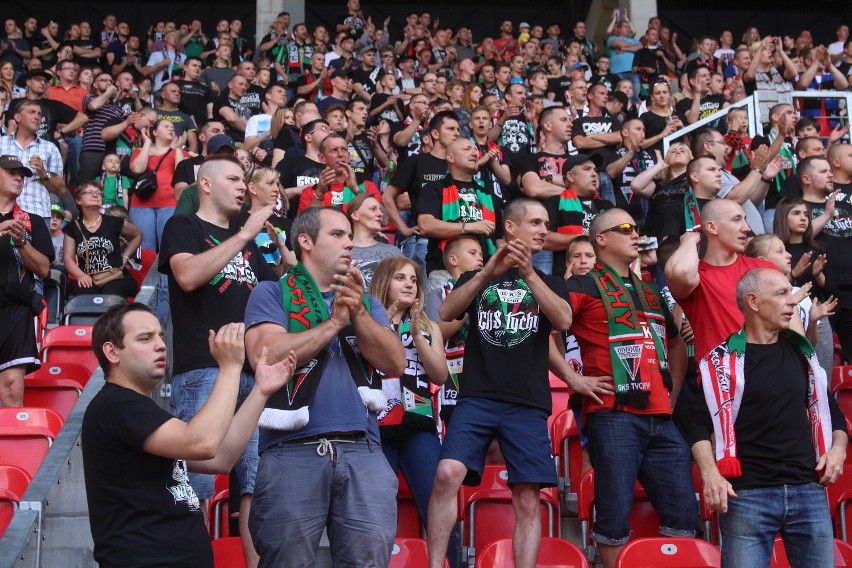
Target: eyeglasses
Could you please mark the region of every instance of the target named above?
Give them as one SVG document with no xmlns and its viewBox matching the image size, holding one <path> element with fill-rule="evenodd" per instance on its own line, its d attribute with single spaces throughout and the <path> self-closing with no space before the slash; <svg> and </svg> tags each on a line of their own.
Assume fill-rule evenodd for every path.
<svg viewBox="0 0 852 568">
<path fill-rule="evenodd" d="M 309 135 L 313 133 L 318 130 L 327 132 L 330 131 L 330 127 L 326 125 L 323 124 L 315 126 L 312 130 L 303 134 L 305 135 Z"/>
<path fill-rule="evenodd" d="M 100 191 L 94 190 L 89 190 L 87 191 L 83 191 L 78 195 L 83 196 L 90 195 L 92 196 L 101 197 L 102 195 Z"/>
<path fill-rule="evenodd" d="M 635 224 L 627 223 L 623 223 L 616 226 L 608 228 L 600 233 L 614 232 L 618 232 L 625 235 L 631 235 L 634 231 L 638 233 L 637 228 Z"/>
</svg>

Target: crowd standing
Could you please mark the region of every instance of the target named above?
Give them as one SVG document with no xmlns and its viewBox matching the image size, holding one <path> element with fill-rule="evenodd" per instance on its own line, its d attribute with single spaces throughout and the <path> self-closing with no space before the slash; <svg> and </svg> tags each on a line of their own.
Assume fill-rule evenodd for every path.
<svg viewBox="0 0 852 568">
<path fill-rule="evenodd" d="M 94 345 L 109 383 L 87 412 L 83 443 L 97 561 L 118 562 L 116 535 L 139 525 L 124 509 L 184 519 L 157 532 L 158 545 L 209 561 L 209 546 L 196 526 L 213 491 L 211 472 L 235 469 L 240 490 L 240 531 L 249 565 L 286 566 L 310 563 L 327 528 L 335 565 L 386 566 L 395 534 L 397 471 L 407 480 L 428 536 L 431 567 L 455 562 L 456 491 L 462 483 L 477 484 L 485 463 L 506 463 L 516 515 L 515 565 L 533 566 L 540 537 L 537 490 L 557 484 L 546 427 L 551 408 L 549 369 L 581 397 L 574 407 L 596 475 L 594 533 L 602 563 L 609 568 L 630 536 L 629 513 L 637 478 L 660 515 L 661 534 L 692 537 L 699 531 L 690 462 L 698 464 L 708 505 L 720 513 L 725 566 L 767 566 L 775 533 L 782 531 L 790 558 L 806 558 L 809 566 L 832 566 L 828 509 L 821 488 L 840 476 L 846 451 L 846 423 L 828 389 L 835 332 L 845 361 L 852 356 L 852 153 L 846 107 L 835 98 L 796 98 L 797 92 L 848 91 L 852 77 L 852 41 L 845 23 L 822 45 L 806 30 L 781 37 L 729 29 L 685 43 L 657 17 L 638 31 L 623 11 L 614 11 L 602 41 L 592 41 L 582 20 L 564 32 L 558 24 L 503 21 L 493 35 L 475 39 L 469 27 L 450 28 L 427 12 L 411 12 L 400 25 L 363 12 L 358 0 L 349 0 L 333 26 L 307 26 L 282 12 L 256 44 L 243 37 L 241 21 L 157 22 L 142 33 L 108 14 L 99 33 L 91 24 L 7 20 L 0 48 L 0 259 L 0 309 L 16 330 L 30 329 L 51 265 L 71 277 L 73 293 L 117 293 L 131 298 L 137 290 L 127 271 L 141 247 L 158 252 L 162 280 L 155 314 L 127 307 L 101 320 Z M 0 403 L 20 406 L 24 373 L 38 367 L 32 333 L 0 334 Z M 158 468 L 176 499 L 134 499 L 92 494 L 124 470 L 95 464 L 129 457 L 127 468 Z M 170 318 L 175 330 L 172 420 L 126 390 L 146 396 L 165 373 L 160 323 Z M 142 426 L 111 416 L 106 401 L 146 417 Z M 813 506 L 813 515 L 783 509 L 789 490 Z M 759 95 L 756 117 L 735 104 L 754 94 Z M 760 528 L 744 523 L 756 510 L 767 514 Z M 763 125 L 763 134 L 749 136 L 749 118 Z M 678 137 L 680 129 L 700 121 L 703 127 Z M 209 427 L 216 415 L 234 420 Z"/>
</svg>

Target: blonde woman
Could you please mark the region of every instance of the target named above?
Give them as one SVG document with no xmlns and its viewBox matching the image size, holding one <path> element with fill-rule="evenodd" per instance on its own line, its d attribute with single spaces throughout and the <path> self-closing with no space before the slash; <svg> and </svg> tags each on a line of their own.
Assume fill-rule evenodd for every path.
<svg viewBox="0 0 852 568">
<path fill-rule="evenodd" d="M 292 222 L 287 216 L 287 200 L 282 198 L 282 190 L 280 182 L 280 172 L 272 168 L 259 167 L 250 169 L 246 176 L 247 195 L 251 207 L 237 216 L 237 222 L 241 227 L 246 224 L 251 215 L 255 215 L 270 204 L 275 206 L 273 213 L 266 221 L 264 230 L 255 237 L 255 241 L 266 262 L 271 265 L 272 270 L 280 277 L 285 271 L 296 264 L 296 258 L 288 244 Z"/>
</svg>

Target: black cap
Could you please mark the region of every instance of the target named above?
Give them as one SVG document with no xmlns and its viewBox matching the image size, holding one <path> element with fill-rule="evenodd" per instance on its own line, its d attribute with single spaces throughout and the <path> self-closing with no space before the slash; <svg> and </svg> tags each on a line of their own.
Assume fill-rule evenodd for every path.
<svg viewBox="0 0 852 568">
<path fill-rule="evenodd" d="M 8 154 L 0 156 L 0 169 L 13 170 L 21 170 L 24 174 L 25 177 L 31 177 L 33 174 L 30 168 L 26 167 L 17 156 Z"/>
<path fill-rule="evenodd" d="M 563 171 L 567 172 L 579 165 L 588 161 L 592 161 L 599 170 L 603 164 L 603 158 L 598 154 L 594 154 L 590 155 L 586 154 L 578 154 L 576 155 L 568 156 L 563 167 Z"/>
<path fill-rule="evenodd" d="M 47 71 L 43 69 L 33 69 L 23 74 L 17 79 L 16 84 L 18 87 L 23 88 L 26 86 L 26 82 L 30 79 L 37 77 L 44 77 L 48 82 L 52 80 L 53 76 Z"/>
<path fill-rule="evenodd" d="M 608 96 L 609 100 L 616 100 L 621 103 L 623 107 L 628 107 L 628 99 L 626 94 L 620 91 L 613 91 Z"/>
<path fill-rule="evenodd" d="M 207 142 L 207 152 L 209 156 L 216 153 L 223 148 L 228 148 L 235 152 L 237 151 L 232 137 L 224 134 L 220 134 L 212 137 Z"/>
<path fill-rule="evenodd" d="M 330 79 L 338 78 L 342 77 L 343 78 L 350 78 L 351 76 L 349 72 L 340 69 L 336 69 L 330 74 Z"/>
</svg>

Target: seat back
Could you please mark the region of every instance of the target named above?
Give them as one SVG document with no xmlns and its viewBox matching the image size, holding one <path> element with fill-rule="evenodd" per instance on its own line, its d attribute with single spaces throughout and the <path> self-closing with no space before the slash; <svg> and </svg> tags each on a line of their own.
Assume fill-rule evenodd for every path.
<svg viewBox="0 0 852 568">
<path fill-rule="evenodd" d="M 66 363 L 43 363 L 39 369 L 25 376 L 25 381 L 29 381 L 34 379 L 39 380 L 53 379 L 74 382 L 81 391 L 88 382 L 92 373 L 87 367 L 77 363 Z"/>
<path fill-rule="evenodd" d="M 536 568 L 588 568 L 589 564 L 582 550 L 570 542 L 557 538 L 543 537 L 540 545 Z M 476 568 L 514 568 L 515 565 L 511 538 L 497 540 L 491 543 L 479 554 L 475 564 Z"/>
<path fill-rule="evenodd" d="M 569 409 L 558 414 L 551 424 L 551 440 L 553 448 L 553 455 L 558 457 L 559 470 L 558 474 L 564 480 L 563 489 L 568 495 L 576 495 L 576 489 L 581 475 L 582 465 L 582 450 L 575 416 L 573 411 Z"/>
<path fill-rule="evenodd" d="M 852 465 L 845 464 L 843 470 L 843 474 L 833 483 L 827 486 L 826 491 L 828 503 L 832 519 L 835 529 L 835 535 L 848 542 L 849 530 L 852 525 L 852 478 Z"/>
<path fill-rule="evenodd" d="M 65 421 L 78 400 L 81 392 L 78 384 L 73 380 L 57 378 L 30 378 L 25 380 L 24 396 L 23 400 L 24 406 L 30 407 L 47 408 L 55 411 Z"/>
<path fill-rule="evenodd" d="M 34 476 L 51 445 L 62 427 L 62 419 L 57 413 L 49 409 L 24 407 L 14 408 L 0 408 L 0 465 L 11 465 L 19 467 L 29 475 Z"/>
<path fill-rule="evenodd" d="M 388 568 L 407 568 L 411 567 L 428 566 L 428 553 L 427 542 L 421 538 L 405 538 L 397 537 L 394 541 L 390 561 Z"/>
<path fill-rule="evenodd" d="M 154 262 L 157 256 L 156 252 L 150 249 L 144 248 L 140 248 L 141 261 L 139 262 L 140 268 L 138 271 L 131 266 L 127 266 L 129 272 L 136 282 L 138 287 L 141 287 L 144 280 L 147 274 Z"/>
<path fill-rule="evenodd" d="M 66 325 L 93 325 L 97 319 L 111 307 L 115 305 L 126 303 L 126 299 L 122 296 L 106 294 L 80 294 L 70 298 L 66 304 L 63 315 L 63 323 Z"/>
<path fill-rule="evenodd" d="M 486 465 L 483 471 L 481 485 L 474 487 L 462 486 L 462 501 L 464 509 L 464 526 L 466 527 L 464 545 L 473 548 L 474 552 L 482 549 L 491 542 L 504 538 L 511 538 L 514 531 L 515 517 L 512 501 L 512 492 L 508 485 L 508 473 L 503 465 Z M 540 490 L 542 534 L 552 537 L 556 535 L 558 518 L 558 493 L 554 487 Z"/>
<path fill-rule="evenodd" d="M 240 537 L 224 537 L 212 541 L 211 543 L 213 550 L 214 568 L 246 568 L 246 561 Z"/>
<path fill-rule="evenodd" d="M 852 365 L 833 366 L 830 386 L 832 394 L 841 390 L 848 389 L 852 389 Z"/>
<path fill-rule="evenodd" d="M 209 530 L 211 539 L 216 540 L 229 537 L 229 517 L 230 513 L 229 508 L 230 490 L 227 488 L 217 492 L 210 500 L 208 506 L 208 512 Z"/>
<path fill-rule="evenodd" d="M 43 288 L 45 302 L 47 306 L 46 311 L 47 323 L 54 325 L 59 324 L 67 292 L 67 278 L 65 274 L 56 269 L 51 269 L 48 278 L 44 279 Z"/>
<path fill-rule="evenodd" d="M 417 538 L 421 538 L 425 535 L 417 507 L 410 489 L 403 475 L 398 474 L 399 486 L 397 498 L 398 510 L 397 530 L 396 537 Z"/>
<path fill-rule="evenodd" d="M 31 477 L 23 470 L 14 466 L 4 465 L 0 467 L 0 537 L 1 537 L 17 509 L 23 495 L 31 481 Z"/>
<path fill-rule="evenodd" d="M 616 561 L 616 568 L 688 568 L 721 567 L 721 554 L 718 548 L 703 540 L 691 538 L 654 537 L 652 538 L 640 538 L 629 542 L 622 549 Z"/>
<path fill-rule="evenodd" d="M 42 361 L 53 363 L 73 363 L 83 365 L 92 373 L 97 369 L 99 365 L 92 349 L 91 339 L 92 325 L 63 325 L 47 331 L 42 341 L 40 357 Z"/>
</svg>

